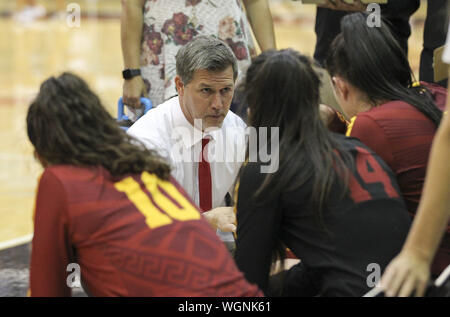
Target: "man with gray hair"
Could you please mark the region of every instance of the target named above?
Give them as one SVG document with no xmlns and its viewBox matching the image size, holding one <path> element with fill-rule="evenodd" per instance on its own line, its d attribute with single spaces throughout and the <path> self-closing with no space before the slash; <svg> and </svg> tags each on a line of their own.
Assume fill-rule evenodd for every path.
<svg viewBox="0 0 450 317">
<path fill-rule="evenodd" d="M 181 48 L 176 55 L 176 72 L 175 83 L 178 95 L 151 110 L 137 121 L 127 132 L 139 139 L 149 148 L 154 149 L 169 162 L 172 168 L 172 175 L 182 186 L 202 211 L 208 211 L 214 208 L 226 206 L 226 197 L 233 192 L 234 183 L 243 160 L 245 152 L 245 124 L 239 117 L 229 110 L 234 93 L 235 83 L 238 73 L 236 58 L 230 48 L 222 41 L 213 37 L 200 36 Z M 219 233 L 224 241 L 234 240 L 232 235 Z"/>
</svg>

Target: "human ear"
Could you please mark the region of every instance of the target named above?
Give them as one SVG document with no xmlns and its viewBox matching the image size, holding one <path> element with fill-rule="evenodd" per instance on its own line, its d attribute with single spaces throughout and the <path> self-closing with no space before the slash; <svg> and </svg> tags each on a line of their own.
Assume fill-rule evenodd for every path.
<svg viewBox="0 0 450 317">
<path fill-rule="evenodd" d="M 175 79 L 174 79 L 177 92 L 178 92 L 178 95 L 182 97 L 184 94 L 184 84 L 179 75 L 176 75 Z"/>
<path fill-rule="evenodd" d="M 347 101 L 349 96 L 349 88 L 348 84 L 345 80 L 338 76 L 333 76 L 332 78 L 333 86 L 337 95 L 344 101 Z"/>
</svg>

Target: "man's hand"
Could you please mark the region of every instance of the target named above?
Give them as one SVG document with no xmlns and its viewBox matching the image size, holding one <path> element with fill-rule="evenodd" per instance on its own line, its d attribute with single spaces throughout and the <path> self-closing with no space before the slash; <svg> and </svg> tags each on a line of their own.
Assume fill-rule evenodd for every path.
<svg viewBox="0 0 450 317">
<path fill-rule="evenodd" d="M 413 294 L 418 297 L 424 296 L 430 275 L 430 263 L 418 256 L 417 256 L 411 252 L 403 251 L 393 259 L 386 269 L 381 280 L 381 286 L 384 290 L 386 296 L 390 297 L 394 296 L 407 297 Z"/>
<path fill-rule="evenodd" d="M 362 11 L 366 10 L 367 6 L 368 5 L 364 4 L 359 0 L 354 0 L 353 4 L 349 4 L 347 3 L 343 0 L 326 0 L 326 4 L 319 4 L 318 7 L 329 8 L 329 9 L 345 11 Z"/>
<path fill-rule="evenodd" d="M 224 232 L 236 232 L 236 218 L 233 207 L 219 207 L 203 213 L 202 215 L 207 219 L 211 226 L 215 229 L 219 229 Z"/>
<path fill-rule="evenodd" d="M 128 80 L 124 80 L 123 89 L 123 103 L 130 107 L 137 108 L 141 108 L 140 98 L 141 96 L 148 97 L 145 84 L 141 76 L 137 76 Z"/>
</svg>

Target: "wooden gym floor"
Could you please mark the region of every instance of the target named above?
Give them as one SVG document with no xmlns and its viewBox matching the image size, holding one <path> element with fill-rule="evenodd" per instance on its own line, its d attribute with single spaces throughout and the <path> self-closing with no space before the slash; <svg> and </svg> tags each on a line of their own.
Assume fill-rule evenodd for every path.
<svg viewBox="0 0 450 317">
<path fill-rule="evenodd" d="M 26 136 L 25 116 L 29 104 L 38 90 L 41 82 L 49 76 L 58 74 L 66 70 L 73 71 L 85 78 L 102 99 L 111 114 L 116 115 L 116 102 L 121 94 L 122 84 L 121 74 L 122 60 L 120 45 L 120 0 L 76 0 L 82 9 L 81 28 L 68 28 L 62 7 L 74 1 L 64 0 L 57 1 L 43 0 L 36 1 L 47 9 L 47 17 L 28 23 L 19 23 L 14 18 L 14 14 L 17 10 L 17 1 L 0 0 L 0 82 L 0 296 L 24 296 L 26 285 L 16 285 L 14 281 L 5 282 L 5 278 L 23 281 L 27 281 L 28 247 L 25 243 L 30 241 L 32 234 L 32 214 L 37 180 L 42 170 L 33 157 L 32 148 Z M 315 42 L 314 25 L 315 7 L 286 0 L 270 1 L 274 19 L 278 48 L 291 47 L 312 56 Z M 412 19 L 413 32 L 409 42 L 409 59 L 417 75 L 422 42 L 423 22 L 426 10 L 426 0 Z M 11 247 L 20 246 L 14 251 Z"/>
</svg>

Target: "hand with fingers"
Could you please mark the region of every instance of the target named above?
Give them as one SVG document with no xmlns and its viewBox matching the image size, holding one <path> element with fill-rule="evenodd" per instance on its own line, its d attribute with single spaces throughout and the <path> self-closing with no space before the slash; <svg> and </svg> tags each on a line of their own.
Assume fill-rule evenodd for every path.
<svg viewBox="0 0 450 317">
<path fill-rule="evenodd" d="M 352 4 L 347 3 L 343 0 L 326 0 L 326 2 L 327 3 L 318 5 L 319 7 L 333 9 L 333 10 L 350 11 L 362 11 L 366 10 L 367 6 L 368 5 L 363 3 L 359 0 L 355 0 Z"/>
<path fill-rule="evenodd" d="M 123 86 L 123 101 L 124 105 L 126 105 L 131 108 L 141 108 L 140 97 L 143 96 L 148 98 L 147 89 L 146 91 L 146 86 L 141 76 L 137 76 L 130 79 L 125 80 Z"/>
<path fill-rule="evenodd" d="M 218 229 L 224 232 L 236 232 L 236 216 L 233 207 L 218 207 L 203 213 L 202 215 L 207 219 L 210 224 L 214 229 Z"/>
<path fill-rule="evenodd" d="M 402 251 L 398 256 L 393 259 L 386 269 L 381 280 L 381 286 L 387 297 L 392 297 L 396 296 L 401 297 L 407 297 L 413 295 L 417 297 L 421 297 L 425 294 L 430 276 L 430 263 L 426 259 L 408 251 Z"/>
</svg>

